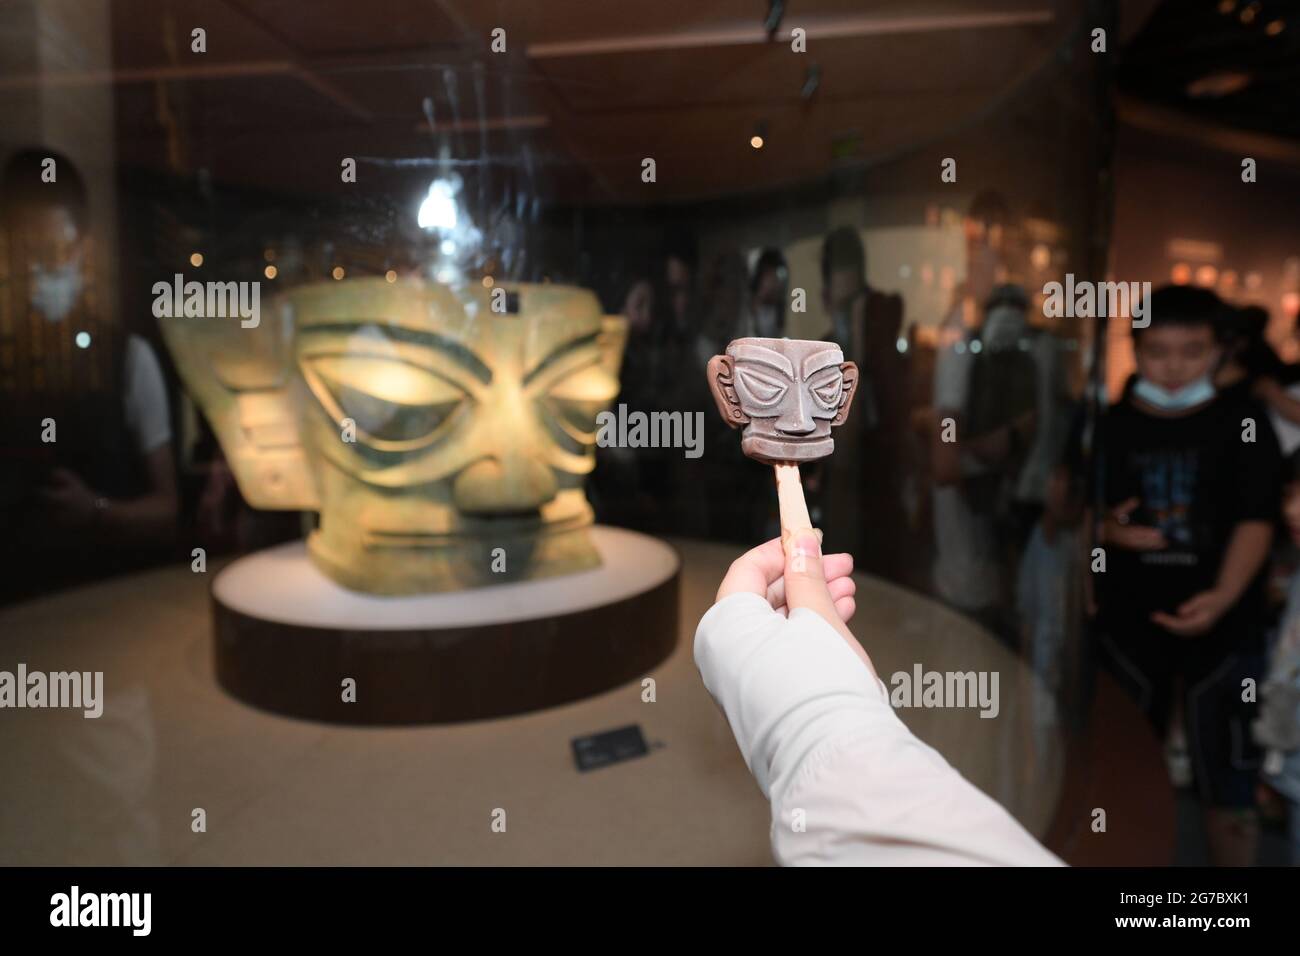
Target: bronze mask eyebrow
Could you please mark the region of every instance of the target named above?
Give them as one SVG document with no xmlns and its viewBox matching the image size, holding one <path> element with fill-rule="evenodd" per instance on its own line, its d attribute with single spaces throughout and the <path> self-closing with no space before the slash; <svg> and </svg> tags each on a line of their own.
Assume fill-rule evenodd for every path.
<svg viewBox="0 0 1300 956">
<path fill-rule="evenodd" d="M 490 384 L 493 378 L 492 371 L 472 350 L 460 342 L 435 332 L 408 329 L 398 325 L 376 323 L 386 337 L 397 341 L 425 347 L 443 354 L 464 368 L 485 384 Z M 305 337 L 317 333 L 346 333 L 354 331 L 363 323 L 359 321 L 312 325 L 304 328 L 298 333 Z"/>
</svg>

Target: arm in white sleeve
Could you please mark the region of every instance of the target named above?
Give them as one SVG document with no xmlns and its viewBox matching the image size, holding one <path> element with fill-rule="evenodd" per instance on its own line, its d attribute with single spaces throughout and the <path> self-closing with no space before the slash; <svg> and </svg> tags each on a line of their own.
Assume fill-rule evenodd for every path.
<svg viewBox="0 0 1300 956">
<path fill-rule="evenodd" d="M 124 368 L 125 389 L 124 400 L 126 423 L 135 440 L 137 451 L 143 458 L 172 439 L 166 388 L 160 365 L 148 343 L 138 336 L 132 335 L 127 340 Z"/>
<path fill-rule="evenodd" d="M 782 864 L 861 865 L 1062 865 L 998 804 L 969 783 L 936 752 L 913 735 L 892 710 L 884 684 L 872 674 L 834 629 L 812 611 L 797 608 L 786 620 L 756 594 L 741 593 L 722 599 L 703 616 L 695 636 L 695 659 L 707 689 L 721 707 L 756 782 L 773 807 L 772 842 L 775 859 Z"/>
</svg>

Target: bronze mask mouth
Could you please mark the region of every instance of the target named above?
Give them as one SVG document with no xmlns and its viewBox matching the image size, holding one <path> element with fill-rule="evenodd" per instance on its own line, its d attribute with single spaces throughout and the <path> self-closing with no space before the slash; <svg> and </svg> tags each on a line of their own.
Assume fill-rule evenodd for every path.
<svg viewBox="0 0 1300 956">
<path fill-rule="evenodd" d="M 558 520 L 544 520 L 538 511 L 501 514 L 497 517 L 460 517 L 457 528 L 447 531 L 427 531 L 404 529 L 365 528 L 362 532 L 362 546 L 368 550 L 413 550 L 463 547 L 467 544 L 491 543 L 495 539 L 520 538 L 542 538 L 579 529 L 589 524 L 585 516 L 578 514 Z"/>
</svg>

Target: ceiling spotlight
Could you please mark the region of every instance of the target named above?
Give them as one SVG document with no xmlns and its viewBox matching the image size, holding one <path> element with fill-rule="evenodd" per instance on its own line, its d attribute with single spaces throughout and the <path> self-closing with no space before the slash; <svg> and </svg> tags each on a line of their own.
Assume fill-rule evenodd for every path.
<svg viewBox="0 0 1300 956">
<path fill-rule="evenodd" d="M 198 252 L 193 252 L 190 257 L 190 262 L 193 267 L 197 268 L 202 266 L 204 259 L 203 255 Z"/>
<path fill-rule="evenodd" d="M 1221 0 L 1218 4 L 1218 11 L 1224 15 L 1228 15 L 1232 13 L 1236 5 L 1236 0 Z"/>
<path fill-rule="evenodd" d="M 331 274 L 334 280 L 342 280 L 346 275 L 344 268 L 340 266 L 335 266 L 332 270 Z"/>
<path fill-rule="evenodd" d="M 764 144 L 764 140 L 761 136 L 757 134 L 751 137 L 750 144 L 753 149 L 758 150 L 762 148 Z"/>
<path fill-rule="evenodd" d="M 1283 32 L 1285 28 L 1285 22 L 1281 19 L 1275 19 L 1267 24 L 1265 31 L 1268 36 L 1276 36 Z"/>
<path fill-rule="evenodd" d="M 1242 9 L 1239 16 L 1242 24 L 1249 24 L 1254 21 L 1259 11 L 1260 3 L 1256 0 Z"/>
</svg>

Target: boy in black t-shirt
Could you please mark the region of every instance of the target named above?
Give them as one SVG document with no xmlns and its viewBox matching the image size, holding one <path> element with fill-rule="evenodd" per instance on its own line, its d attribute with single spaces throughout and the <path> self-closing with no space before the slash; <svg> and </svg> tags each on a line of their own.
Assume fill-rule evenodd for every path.
<svg viewBox="0 0 1300 956">
<path fill-rule="evenodd" d="M 1243 680 L 1261 678 L 1265 615 L 1264 574 L 1280 495 L 1281 457 L 1265 410 L 1242 394 L 1215 393 L 1212 376 L 1220 356 L 1213 325 L 1224 304 L 1209 290 L 1184 287 L 1165 287 L 1153 293 L 1149 306 L 1150 326 L 1133 330 L 1137 373 L 1102 423 L 1101 443 L 1104 514 L 1098 543 L 1106 550 L 1106 573 L 1094 575 L 1104 643 L 1120 681 L 1129 686 L 1161 734 L 1174 722 L 1184 722 L 1192 773 L 1203 803 L 1211 856 L 1216 864 L 1251 865 L 1258 837 L 1253 788 L 1259 760 L 1248 731 L 1254 704 L 1243 702 Z"/>
</svg>

